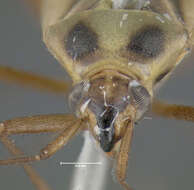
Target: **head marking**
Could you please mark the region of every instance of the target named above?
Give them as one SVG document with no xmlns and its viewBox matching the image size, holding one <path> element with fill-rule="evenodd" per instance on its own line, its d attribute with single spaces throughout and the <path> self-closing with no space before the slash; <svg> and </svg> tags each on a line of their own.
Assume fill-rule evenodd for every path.
<svg viewBox="0 0 194 190">
<path fill-rule="evenodd" d="M 66 40 L 65 43 L 65 48 L 67 52 L 68 55 L 75 61 L 75 60 L 79 60 L 95 52 L 98 48 L 98 41 L 97 34 L 93 31 L 87 26 L 81 22 L 79 22 L 70 30 Z"/>
<path fill-rule="evenodd" d="M 129 44 L 127 47 L 127 50 L 138 55 L 142 56 L 144 58 L 153 58 L 158 56 L 163 51 L 164 45 L 164 34 L 162 30 L 157 26 L 147 26 L 143 28 L 138 32 L 134 35 Z"/>
</svg>

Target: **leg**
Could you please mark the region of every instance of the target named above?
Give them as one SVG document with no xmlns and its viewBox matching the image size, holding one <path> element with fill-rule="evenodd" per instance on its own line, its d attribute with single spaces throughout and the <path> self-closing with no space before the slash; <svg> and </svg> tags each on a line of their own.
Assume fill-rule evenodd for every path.
<svg viewBox="0 0 194 190">
<path fill-rule="evenodd" d="M 181 15 L 185 23 L 185 25 L 188 31 L 191 38 L 192 44 L 193 46 L 194 42 L 194 1 L 192 0 L 178 0 L 179 5 L 180 9 Z"/>
<path fill-rule="evenodd" d="M 31 166 L 27 164 L 23 164 L 23 166 L 24 170 L 29 177 L 31 181 L 38 190 L 51 190 L 50 188 L 42 178 L 41 180 L 41 178 L 37 173 L 32 167 L 33 166 Z M 12 154 L 16 156 L 20 156 L 24 154 L 7 138 L 9 137 L 3 136 L 2 135 L 0 139 L 1 141 L 8 149 Z"/>
<path fill-rule="evenodd" d="M 152 111 L 157 115 L 170 118 L 181 120 L 192 121 L 194 122 L 194 107 L 180 105 L 170 104 L 162 102 L 155 100 L 154 99 L 152 106 Z"/>
<path fill-rule="evenodd" d="M 66 114 L 52 114 L 50 115 L 46 115 L 34 116 L 19 118 L 5 121 L 1 123 L 0 124 L 0 135 L 6 135 L 23 134 L 27 133 L 28 134 L 36 133 L 51 132 L 58 132 L 67 128 L 71 125 L 77 121 L 77 119 L 75 116 Z"/>
<path fill-rule="evenodd" d="M 82 128 L 82 125 L 81 120 L 77 120 L 74 124 L 73 126 L 68 126 L 68 128 L 67 128 L 61 132 L 59 136 L 44 148 L 41 150 L 39 154 L 34 156 L 18 157 L 11 159 L 4 160 L 0 160 L 0 165 L 20 164 L 23 163 L 31 162 L 35 161 L 39 161 L 43 159 L 46 159 L 53 155 L 56 152 L 70 140 L 78 131 L 78 130 Z"/>
<path fill-rule="evenodd" d="M 34 74 L 29 73 L 22 71 L 17 70 L 12 68 L 0 65 L 0 80 L 2 80 L 4 81 L 18 84 L 35 88 L 36 89 L 47 91 L 55 93 L 65 93 L 67 92 L 70 85 L 65 82 L 57 80 L 52 79 Z"/>
<path fill-rule="evenodd" d="M 125 180 L 126 176 L 127 167 L 128 161 L 128 156 L 130 149 L 132 137 L 133 131 L 133 125 L 131 122 L 130 126 L 128 126 L 126 130 L 125 135 L 121 141 L 120 149 L 118 155 L 117 159 L 117 163 L 116 172 L 117 178 L 120 184 L 127 190 L 132 190 L 128 185 Z"/>
</svg>

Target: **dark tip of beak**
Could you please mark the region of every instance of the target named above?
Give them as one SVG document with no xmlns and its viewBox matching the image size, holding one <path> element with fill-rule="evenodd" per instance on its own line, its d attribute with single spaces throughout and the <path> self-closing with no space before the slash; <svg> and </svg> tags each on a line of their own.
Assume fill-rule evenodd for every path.
<svg viewBox="0 0 194 190">
<path fill-rule="evenodd" d="M 101 113 L 97 119 L 97 123 L 100 130 L 100 132 L 99 139 L 101 148 L 106 152 L 110 152 L 113 147 L 114 143 L 114 125 L 115 117 L 116 117 L 118 112 L 117 109 L 112 106 L 107 106 L 102 113 Z"/>
<path fill-rule="evenodd" d="M 105 151 L 103 152 L 110 152 L 113 147 L 114 143 L 113 142 L 113 134 L 110 134 L 110 132 L 104 131 L 102 131 L 100 135 L 100 144 L 101 148 Z"/>
</svg>

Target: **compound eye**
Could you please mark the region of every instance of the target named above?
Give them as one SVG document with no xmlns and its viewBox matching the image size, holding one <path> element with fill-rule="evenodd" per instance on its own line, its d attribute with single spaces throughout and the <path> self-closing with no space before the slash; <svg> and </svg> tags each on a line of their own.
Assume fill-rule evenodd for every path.
<svg viewBox="0 0 194 190">
<path fill-rule="evenodd" d="M 129 90 L 131 97 L 132 95 L 133 102 L 137 108 L 138 116 L 138 118 L 142 116 L 148 109 L 151 102 L 150 94 L 149 93 L 146 88 L 141 85 L 140 83 L 135 80 L 134 80 L 129 83 Z"/>
<path fill-rule="evenodd" d="M 87 81 L 83 81 L 80 83 L 75 85 L 72 90 L 69 96 L 69 104 L 72 109 L 72 110 L 76 110 L 77 106 L 80 105 L 84 98 L 87 98 L 86 93 L 87 95 L 88 89 L 89 91 L 90 83 Z"/>
</svg>

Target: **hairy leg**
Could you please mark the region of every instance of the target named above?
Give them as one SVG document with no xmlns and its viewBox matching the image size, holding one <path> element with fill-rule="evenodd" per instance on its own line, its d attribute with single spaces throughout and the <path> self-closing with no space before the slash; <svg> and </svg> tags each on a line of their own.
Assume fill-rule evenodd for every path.
<svg viewBox="0 0 194 190">
<path fill-rule="evenodd" d="M 49 132 L 59 132 L 67 128 L 77 121 L 78 119 L 74 116 L 70 114 L 52 114 L 50 115 L 43 115 L 24 117 L 18 118 L 5 121 L 0 123 L 0 135 L 6 135 L 23 134 L 27 134 Z"/>
</svg>

